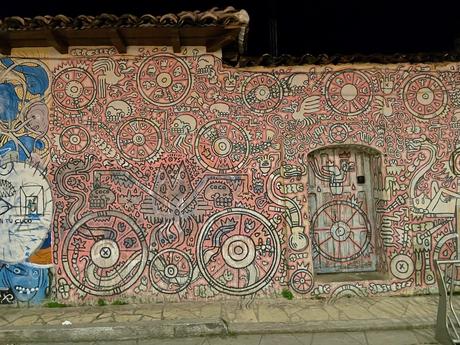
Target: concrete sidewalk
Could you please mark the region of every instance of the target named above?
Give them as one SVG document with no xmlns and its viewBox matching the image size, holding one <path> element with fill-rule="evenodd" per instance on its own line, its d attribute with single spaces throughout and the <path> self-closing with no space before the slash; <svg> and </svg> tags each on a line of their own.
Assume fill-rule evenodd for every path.
<svg viewBox="0 0 460 345">
<path fill-rule="evenodd" d="M 289 301 L 285 299 L 256 300 L 251 303 L 247 300 L 237 301 L 226 301 L 140 304 L 54 308 L 39 307 L 25 308 L 0 306 L 0 344 L 43 344 L 71 342 L 112 342 L 160 338 L 225 335 L 236 336 L 263 334 L 273 334 L 355 332 L 433 329 L 436 319 L 438 296 L 429 295 L 425 296 L 403 297 L 343 298 L 330 304 L 326 301 L 309 299 L 304 300 L 296 299 Z"/>
</svg>

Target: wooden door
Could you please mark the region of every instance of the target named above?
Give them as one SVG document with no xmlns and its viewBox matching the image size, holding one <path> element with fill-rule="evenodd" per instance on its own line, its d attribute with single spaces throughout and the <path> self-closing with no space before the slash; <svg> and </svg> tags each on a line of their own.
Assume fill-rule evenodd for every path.
<svg viewBox="0 0 460 345">
<path fill-rule="evenodd" d="M 315 151 L 309 155 L 309 204 L 313 251 L 314 268 L 316 273 L 355 272 L 372 271 L 376 269 L 374 209 L 373 205 L 372 186 L 369 154 L 359 149 L 346 147 L 337 147 Z"/>
</svg>

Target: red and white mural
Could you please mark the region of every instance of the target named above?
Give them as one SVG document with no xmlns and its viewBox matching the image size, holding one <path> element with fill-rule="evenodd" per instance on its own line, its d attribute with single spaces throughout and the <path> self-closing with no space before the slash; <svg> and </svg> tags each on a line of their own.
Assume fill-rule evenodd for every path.
<svg viewBox="0 0 460 345">
<path fill-rule="evenodd" d="M 40 167 L 52 192 L 52 250 L 53 278 L 49 288 L 59 300 L 78 302 L 99 298 L 124 297 L 188 299 L 278 295 L 287 287 L 299 297 L 357 295 L 426 292 L 435 287 L 434 259 L 450 257 L 455 251 L 456 215 L 458 197 L 460 106 L 460 82 L 457 64 L 313 66 L 243 69 L 225 67 L 219 58 L 192 48 L 175 55 L 163 48 L 132 48 L 128 55 L 92 54 L 89 47 L 78 49 L 78 54 L 59 59 L 42 59 L 35 64 L 46 64 L 50 82 L 44 103 L 49 111 L 48 125 L 40 138 L 45 154 Z M 27 119 L 23 115 L 7 121 L 17 127 Z M 17 65 L 29 66 L 31 61 L 14 60 Z"/>
</svg>

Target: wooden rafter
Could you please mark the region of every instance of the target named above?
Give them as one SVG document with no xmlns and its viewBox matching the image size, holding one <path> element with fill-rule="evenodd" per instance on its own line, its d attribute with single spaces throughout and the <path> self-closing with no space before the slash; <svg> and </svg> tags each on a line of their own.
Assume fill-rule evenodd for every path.
<svg viewBox="0 0 460 345">
<path fill-rule="evenodd" d="M 232 35 L 228 34 L 227 35 L 220 37 L 207 41 L 206 46 L 206 51 L 209 52 L 214 52 L 223 47 L 235 41 L 235 39 Z"/>
<path fill-rule="evenodd" d="M 113 46 L 117 49 L 118 53 L 122 54 L 127 52 L 127 45 L 124 38 L 123 37 L 118 29 L 115 28 L 110 30 L 109 37 L 111 42 Z"/>
</svg>

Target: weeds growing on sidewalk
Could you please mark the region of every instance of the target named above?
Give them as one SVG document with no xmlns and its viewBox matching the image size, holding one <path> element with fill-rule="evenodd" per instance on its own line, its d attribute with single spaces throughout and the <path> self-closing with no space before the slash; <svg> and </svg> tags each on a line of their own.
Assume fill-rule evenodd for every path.
<svg viewBox="0 0 460 345">
<path fill-rule="evenodd" d="M 100 298 L 99 300 L 98 298 L 97 305 L 100 306 L 106 306 L 107 304 L 107 303 L 104 299 Z"/>
<path fill-rule="evenodd" d="M 119 300 L 115 300 L 110 304 L 115 305 L 124 305 L 128 304 L 127 302 Z"/>
<path fill-rule="evenodd" d="M 69 305 L 61 303 L 54 301 L 52 301 L 47 303 L 43 306 L 45 306 L 49 308 L 57 308 L 68 307 Z"/>
<path fill-rule="evenodd" d="M 294 297 L 291 291 L 290 290 L 285 288 L 285 289 L 282 290 L 281 295 L 285 298 L 289 300 L 292 300 Z"/>
</svg>

